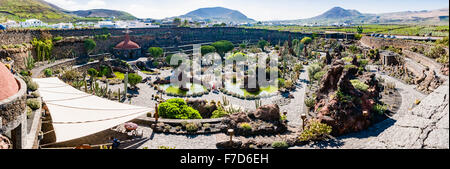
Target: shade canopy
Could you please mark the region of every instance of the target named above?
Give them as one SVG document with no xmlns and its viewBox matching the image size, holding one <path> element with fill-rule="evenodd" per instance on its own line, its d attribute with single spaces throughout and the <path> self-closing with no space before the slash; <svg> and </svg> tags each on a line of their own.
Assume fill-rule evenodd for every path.
<svg viewBox="0 0 450 169">
<path fill-rule="evenodd" d="M 39 91 L 50 112 L 52 118 L 52 122 L 56 136 L 56 142 L 62 142 L 71 140 L 97 133 L 129 121 L 145 114 L 153 110 L 153 108 L 135 106 L 112 101 L 82 92 L 63 82 L 57 78 L 37 78 L 33 79 L 39 86 Z"/>
</svg>

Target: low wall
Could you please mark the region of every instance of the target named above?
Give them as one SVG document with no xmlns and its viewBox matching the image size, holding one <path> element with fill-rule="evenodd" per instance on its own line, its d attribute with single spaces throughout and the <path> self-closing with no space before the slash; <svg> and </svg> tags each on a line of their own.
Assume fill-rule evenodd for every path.
<svg viewBox="0 0 450 169">
<path fill-rule="evenodd" d="M 425 56 L 421 54 L 417 53 L 407 50 L 403 50 L 402 53 L 409 58 L 410 58 L 415 61 L 421 64 L 430 68 L 431 69 L 439 70 L 441 67 L 441 65 L 432 59 Z"/>
<path fill-rule="evenodd" d="M 404 50 L 408 50 L 412 48 L 410 47 L 414 47 L 418 48 L 423 47 L 425 50 L 426 51 L 430 50 L 432 47 L 431 45 L 427 45 L 425 44 L 419 43 L 409 40 L 396 39 L 378 38 L 366 36 L 363 36 L 360 41 L 366 45 L 367 45 L 373 48 L 381 48 L 385 46 L 393 46 L 397 48 L 401 48 Z"/>
<path fill-rule="evenodd" d="M 24 81 L 18 77 L 16 77 L 17 83 L 19 84 L 20 88 L 18 92 L 14 95 L 6 99 L 0 101 L 0 115 L 1 119 L 0 126 L 0 133 L 5 133 L 10 131 L 18 126 L 22 123 L 27 123 L 23 121 L 22 116 L 26 113 L 26 109 L 27 87 Z"/>
</svg>

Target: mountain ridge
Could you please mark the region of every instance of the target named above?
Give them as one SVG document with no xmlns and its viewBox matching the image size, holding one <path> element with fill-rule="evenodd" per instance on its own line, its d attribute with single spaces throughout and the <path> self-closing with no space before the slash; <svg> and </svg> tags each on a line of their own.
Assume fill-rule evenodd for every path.
<svg viewBox="0 0 450 169">
<path fill-rule="evenodd" d="M 200 8 L 192 11 L 180 16 L 176 16 L 179 18 L 186 19 L 191 19 L 195 21 L 211 21 L 224 22 L 228 23 L 231 22 L 238 23 L 251 22 L 255 22 L 255 20 L 248 17 L 239 11 L 226 8 L 222 7 L 208 7 L 206 8 Z"/>
</svg>

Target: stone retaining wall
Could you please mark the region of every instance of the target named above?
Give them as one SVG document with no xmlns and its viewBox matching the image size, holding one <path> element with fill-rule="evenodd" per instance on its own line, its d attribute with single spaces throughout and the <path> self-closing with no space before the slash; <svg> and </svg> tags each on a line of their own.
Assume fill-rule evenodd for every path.
<svg viewBox="0 0 450 169">
<path fill-rule="evenodd" d="M 0 115 L 1 119 L 0 126 L 0 133 L 5 133 L 15 128 L 23 122 L 21 117 L 24 115 L 26 109 L 27 87 L 24 81 L 18 77 L 16 77 L 17 83 L 19 84 L 20 88 L 18 92 L 14 95 L 6 99 L 0 101 Z"/>
<path fill-rule="evenodd" d="M 418 48 L 423 47 L 425 50 L 426 51 L 430 50 L 433 46 L 416 42 L 415 42 L 411 40 L 393 39 L 381 38 L 376 38 L 367 36 L 363 36 L 360 41 L 366 45 L 367 45 L 373 48 L 381 48 L 385 46 L 392 46 L 397 48 L 401 48 L 404 50 L 408 50 L 412 48 L 410 47 L 414 47 Z"/>
<path fill-rule="evenodd" d="M 430 68 L 431 69 L 439 70 L 441 67 L 441 65 L 433 60 L 433 59 L 427 57 L 421 54 L 417 53 L 407 50 L 403 50 L 402 53 L 406 56 L 419 63 Z"/>
</svg>

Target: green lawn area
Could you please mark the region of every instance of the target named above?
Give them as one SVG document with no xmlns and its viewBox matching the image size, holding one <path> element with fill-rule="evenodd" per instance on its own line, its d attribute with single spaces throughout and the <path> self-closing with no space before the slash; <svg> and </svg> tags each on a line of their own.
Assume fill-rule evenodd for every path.
<svg viewBox="0 0 450 169">
<path fill-rule="evenodd" d="M 114 72 L 114 73 L 116 76 L 116 78 L 111 78 L 114 79 L 118 79 L 123 80 L 125 78 L 125 74 L 120 72 Z"/>
</svg>

